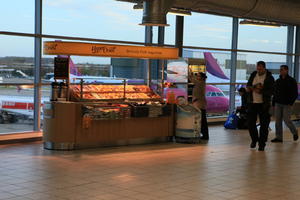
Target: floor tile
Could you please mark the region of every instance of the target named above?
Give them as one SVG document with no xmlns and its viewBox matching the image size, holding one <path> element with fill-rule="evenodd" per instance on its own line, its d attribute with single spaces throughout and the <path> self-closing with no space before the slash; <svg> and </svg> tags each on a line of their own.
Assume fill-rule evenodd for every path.
<svg viewBox="0 0 300 200">
<path fill-rule="evenodd" d="M 249 149 L 250 140 L 248 130 L 227 130 L 218 125 L 210 127 L 210 139 L 207 143 L 193 144 L 165 143 L 161 144 L 128 146 L 113 148 L 103 148 L 73 151 L 54 151 L 44 150 L 41 142 L 0 146 L 0 200 L 16 199 L 35 200 L 75 200 L 79 199 L 94 200 L 133 200 L 155 200 L 159 199 L 174 200 L 221 200 L 225 199 L 236 200 L 264 200 L 268 199 L 277 200 L 287 200 L 300 199 L 300 178 L 299 174 L 300 162 L 300 150 L 299 142 L 293 142 L 291 134 L 285 129 L 283 144 L 275 144 L 268 142 L 264 152 Z M 274 137 L 274 123 L 272 123 L 269 139 Z"/>
</svg>

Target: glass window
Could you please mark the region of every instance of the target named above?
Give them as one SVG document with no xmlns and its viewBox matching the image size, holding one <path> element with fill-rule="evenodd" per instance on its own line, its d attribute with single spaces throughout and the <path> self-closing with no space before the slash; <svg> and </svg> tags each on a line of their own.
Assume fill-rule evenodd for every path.
<svg viewBox="0 0 300 200">
<path fill-rule="evenodd" d="M 85 80 L 90 80 L 91 78 L 94 80 L 107 77 L 113 77 L 112 71 L 110 63 L 110 58 L 104 59 L 96 57 L 88 57 L 74 56 L 70 56 L 71 61 L 70 62 L 71 79 L 74 78 L 79 78 L 81 77 L 87 79 Z M 43 82 L 47 83 L 53 81 L 54 63 L 54 57 L 56 56 L 52 56 L 44 55 L 42 61 L 42 66 L 41 75 Z"/>
<path fill-rule="evenodd" d="M 176 15 L 168 14 L 167 17 L 167 23 L 171 25 L 165 28 L 165 44 L 169 44 L 174 45 L 175 43 L 175 38 L 176 22 Z"/>
<path fill-rule="evenodd" d="M 144 31 L 145 27 L 139 25 L 142 20 L 142 10 L 133 10 L 133 3 L 107 0 L 89 0 L 88 2 L 76 0 L 77 1 L 61 1 L 45 0 L 43 6 L 43 33 L 46 34 L 72 36 L 118 40 L 144 42 Z"/>
<path fill-rule="evenodd" d="M 255 50 L 260 51 L 281 52 L 286 52 L 287 42 L 287 28 L 286 26 L 280 27 L 265 27 L 261 26 L 245 25 L 239 25 L 239 32 L 238 49 Z"/>
<path fill-rule="evenodd" d="M 286 56 L 284 55 L 265 54 L 251 53 L 239 53 L 238 51 L 237 67 L 237 71 L 236 75 L 237 83 L 246 83 L 252 72 L 256 70 L 256 63 L 261 60 L 266 62 L 266 68 L 270 71 L 271 71 L 276 80 L 279 76 L 279 71 L 280 65 L 286 64 Z M 226 68 L 230 70 L 230 60 L 229 60 L 227 61 L 226 62 Z M 290 67 L 291 72 L 292 71 L 292 67 Z"/>
<path fill-rule="evenodd" d="M 224 94 L 220 92 L 219 93 L 218 91 L 217 96 L 221 97 L 225 95 Z"/>
<path fill-rule="evenodd" d="M 33 85 L 16 86 L 10 85 L 5 86 L 0 86 L 0 134 L 14 133 L 18 132 L 31 131 L 33 130 Z"/>
<path fill-rule="evenodd" d="M 207 92 L 206 95 L 208 97 L 212 96 L 211 95 L 211 92 Z"/>
<path fill-rule="evenodd" d="M 261 60 L 266 62 L 266 68 L 270 71 L 271 71 L 273 76 L 276 80 L 279 76 L 279 71 L 280 65 L 286 64 L 286 56 L 284 55 L 263 54 L 253 53 L 243 53 L 245 52 L 240 53 L 238 52 L 237 60 L 237 64 L 236 81 L 237 82 L 236 87 L 238 89 L 242 87 L 246 87 L 246 84 L 252 72 L 256 70 L 256 63 Z M 238 93 L 239 92 L 236 92 L 235 99 L 235 105 L 240 107 L 241 103 L 241 98 Z M 227 69 L 231 68 L 230 67 L 230 60 L 228 60 L 226 66 Z M 289 70 L 293 71 L 291 66 Z"/>
<path fill-rule="evenodd" d="M 231 48 L 232 18 L 228 17 L 224 17 L 212 15 L 195 13 L 192 13 L 192 16 L 185 17 L 184 26 L 184 42 L 183 40 L 185 46 L 197 46 L 204 47 L 225 48 Z"/>
<path fill-rule="evenodd" d="M 231 57 L 231 52 L 222 52 L 206 50 L 185 49 L 183 51 L 183 57 L 188 58 L 205 59 L 206 65 L 204 71 L 206 71 L 207 78 L 206 82 L 209 83 L 215 83 L 213 84 L 220 83 L 229 83 L 230 71 L 230 69 L 226 67 L 228 60 L 230 61 Z"/>
<path fill-rule="evenodd" d="M 34 75 L 34 38 L 25 37 L 11 36 L 0 35 L 0 42 L 1 46 L 6 48 L 0 48 L 0 78 L 3 83 L 33 83 Z"/>
<path fill-rule="evenodd" d="M 34 27 L 35 5 L 35 1 L 33 0 L 11 0 L 7 1 L 1 1 L 0 12 L 0 30 L 4 31 L 19 32 L 33 33 L 34 31 Z"/>
</svg>

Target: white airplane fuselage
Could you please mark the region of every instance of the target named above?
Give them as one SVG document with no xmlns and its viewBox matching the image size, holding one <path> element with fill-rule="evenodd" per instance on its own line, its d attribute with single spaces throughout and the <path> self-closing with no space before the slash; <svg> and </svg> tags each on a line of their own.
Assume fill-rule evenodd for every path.
<svg viewBox="0 0 300 200">
<path fill-rule="evenodd" d="M 28 119 L 33 119 L 34 108 L 33 97 L 12 96 L 4 96 L 0 95 L 0 114 L 6 113 L 11 114 L 17 116 L 23 116 L 27 118 Z M 44 100 L 43 98 L 42 103 Z"/>
</svg>

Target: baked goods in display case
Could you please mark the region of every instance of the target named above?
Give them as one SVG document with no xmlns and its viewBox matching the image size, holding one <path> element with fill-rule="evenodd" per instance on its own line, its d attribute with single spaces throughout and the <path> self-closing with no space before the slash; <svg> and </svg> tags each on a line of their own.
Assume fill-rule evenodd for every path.
<svg viewBox="0 0 300 200">
<path fill-rule="evenodd" d="M 119 119 L 123 119 L 130 118 L 131 114 L 131 110 L 129 106 L 130 105 L 122 104 L 96 104 L 94 105 L 87 105 L 83 106 L 83 117 L 88 117 L 94 120 L 103 120 L 107 119 L 108 120 Z"/>
<path fill-rule="evenodd" d="M 71 85 L 70 88 L 72 97 L 77 100 L 83 99 L 88 100 L 126 100 L 124 99 L 131 100 L 143 100 L 160 99 L 161 97 L 150 89 L 148 86 L 144 85 L 89 85 L 84 85 L 83 84 L 82 89 L 80 85 Z M 81 90 L 82 92 L 82 99 L 81 96 Z"/>
</svg>

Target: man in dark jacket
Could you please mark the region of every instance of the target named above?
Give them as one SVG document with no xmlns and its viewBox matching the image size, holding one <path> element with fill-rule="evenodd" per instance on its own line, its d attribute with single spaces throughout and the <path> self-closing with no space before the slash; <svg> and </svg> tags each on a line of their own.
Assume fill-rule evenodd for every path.
<svg viewBox="0 0 300 200">
<path fill-rule="evenodd" d="M 282 131 L 283 133 L 282 125 L 282 121 L 284 121 L 287 126 L 290 130 L 293 135 L 293 139 L 294 141 L 298 140 L 298 132 L 295 126 L 292 122 L 290 118 L 290 115 L 291 107 L 294 103 L 298 96 L 298 90 L 297 83 L 295 79 L 288 75 L 288 66 L 286 65 L 281 65 L 280 68 L 280 75 L 279 79 L 277 79 L 275 83 L 275 87 L 273 99 L 273 105 L 275 105 L 275 115 L 276 121 L 275 125 L 276 131 L 276 138 L 275 138 L 270 142 L 282 143 L 283 139 Z"/>
<path fill-rule="evenodd" d="M 247 86 L 247 91 L 249 96 L 248 113 L 248 127 L 249 131 L 252 141 L 249 148 L 255 148 L 258 141 L 259 151 L 264 151 L 264 150 L 268 136 L 268 129 L 270 121 L 271 116 L 269 111 L 271 106 L 271 98 L 273 93 L 274 83 L 274 79 L 271 73 L 266 69 L 266 65 L 264 61 L 258 61 L 257 64 L 257 70 L 252 73 L 248 81 Z M 257 116 L 259 116 L 260 122 L 260 127 L 259 134 L 256 126 Z"/>
</svg>

